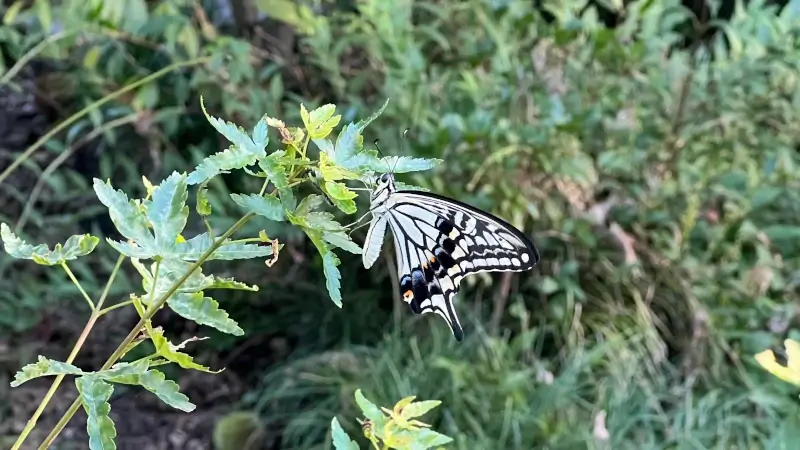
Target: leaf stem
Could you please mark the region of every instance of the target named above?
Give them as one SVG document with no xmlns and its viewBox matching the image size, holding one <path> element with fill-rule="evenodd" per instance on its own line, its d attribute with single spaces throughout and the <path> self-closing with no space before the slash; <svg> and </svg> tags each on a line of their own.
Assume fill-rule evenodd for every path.
<svg viewBox="0 0 800 450">
<path fill-rule="evenodd" d="M 95 323 L 102 313 L 98 310 L 104 301 L 125 257 L 124 255 L 120 255 L 110 275 L 103 292 L 97 302 L 97 307 L 93 309 L 92 313 L 68 357 L 65 362 L 70 364 L 74 361 Z M 19 450 L 27 437 L 33 429 L 41 415 L 66 375 L 62 374 L 56 377 L 48 391 L 31 417 L 13 445 L 12 450 Z"/>
<path fill-rule="evenodd" d="M 91 299 L 66 263 L 66 261 L 62 261 L 61 265 L 75 286 L 76 286 L 90 306 L 90 308 L 93 312 L 97 309 L 94 303 Z"/>
<path fill-rule="evenodd" d="M 121 302 L 108 307 L 101 310 L 98 313 L 99 316 L 105 315 L 105 314 L 118 308 L 124 307 L 125 306 L 133 304 L 133 300 L 127 300 L 122 302 Z"/>
<path fill-rule="evenodd" d="M 136 337 L 143 326 L 178 289 L 229 237 L 243 226 L 256 214 L 248 213 L 233 225 L 220 237 L 212 245 L 187 271 L 183 276 L 174 283 L 168 291 L 159 297 L 157 301 L 148 308 L 145 313 L 99 370 L 105 370 L 112 366 L 123 354 L 125 349 Z M 39 447 L 39 450 L 48 449 L 80 407 L 80 399 L 76 399 L 54 427 Z"/>
</svg>

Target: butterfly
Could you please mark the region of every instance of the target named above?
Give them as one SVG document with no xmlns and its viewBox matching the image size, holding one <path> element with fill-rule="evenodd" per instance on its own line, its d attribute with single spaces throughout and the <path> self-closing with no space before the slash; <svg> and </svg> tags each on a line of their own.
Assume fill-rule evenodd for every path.
<svg viewBox="0 0 800 450">
<path fill-rule="evenodd" d="M 397 258 L 399 289 L 403 299 L 415 314 L 435 313 L 446 321 L 457 341 L 463 340 L 464 333 L 452 301 L 465 276 L 479 272 L 506 271 L 520 272 L 532 269 L 539 262 L 539 254 L 532 241 L 520 231 L 501 219 L 464 203 L 423 191 L 397 190 L 392 173 L 384 173 L 379 177 L 371 194 L 369 211 L 372 215 L 362 254 L 364 267 L 368 269 L 374 264 L 380 253 L 388 225 L 392 232 Z"/>
</svg>

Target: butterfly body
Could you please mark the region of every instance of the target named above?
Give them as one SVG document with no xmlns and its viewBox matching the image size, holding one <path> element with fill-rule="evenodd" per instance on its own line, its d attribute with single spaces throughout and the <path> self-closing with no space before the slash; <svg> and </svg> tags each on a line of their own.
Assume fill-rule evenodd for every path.
<svg viewBox="0 0 800 450">
<path fill-rule="evenodd" d="M 383 174 L 372 193 L 370 208 L 372 219 L 362 255 L 365 268 L 371 267 L 379 256 L 387 227 L 391 229 L 396 251 L 400 293 L 414 314 L 435 313 L 445 319 L 457 341 L 463 340 L 463 331 L 453 304 L 453 299 L 464 277 L 473 273 L 496 271 L 523 271 L 532 269 L 539 260 L 539 254 L 532 242 L 521 232 L 503 220 L 463 203 L 428 192 L 397 190 L 391 174 Z"/>
</svg>

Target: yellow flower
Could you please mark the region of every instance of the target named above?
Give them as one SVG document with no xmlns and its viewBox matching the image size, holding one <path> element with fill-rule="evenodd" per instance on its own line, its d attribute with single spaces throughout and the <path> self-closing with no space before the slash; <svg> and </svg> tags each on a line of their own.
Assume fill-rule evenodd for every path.
<svg viewBox="0 0 800 450">
<path fill-rule="evenodd" d="M 774 353 L 770 350 L 766 350 L 754 356 L 757 361 L 765 369 L 777 377 L 792 384 L 800 386 L 800 342 L 789 340 L 784 341 L 787 357 L 787 366 L 780 365 L 776 360 Z"/>
</svg>

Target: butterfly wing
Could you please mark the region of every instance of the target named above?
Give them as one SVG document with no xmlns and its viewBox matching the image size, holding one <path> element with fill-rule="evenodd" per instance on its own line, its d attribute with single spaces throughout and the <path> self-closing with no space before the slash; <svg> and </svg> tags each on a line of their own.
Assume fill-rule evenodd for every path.
<svg viewBox="0 0 800 450">
<path fill-rule="evenodd" d="M 372 266 L 379 256 L 384 240 L 387 223 L 387 215 L 375 215 L 372 219 L 370 226 L 365 239 L 365 243 L 362 256 L 364 267 L 368 269 Z"/>
<path fill-rule="evenodd" d="M 453 304 L 453 298 L 458 291 L 463 277 L 471 273 L 486 271 L 521 271 L 531 269 L 539 261 L 539 254 L 528 238 L 503 220 L 465 204 L 433 194 L 415 191 L 397 191 L 392 196 L 392 204 L 386 214 L 395 241 L 401 294 L 414 313 L 419 314 L 433 312 L 445 319 L 457 340 L 463 340 L 463 331 Z"/>
</svg>

